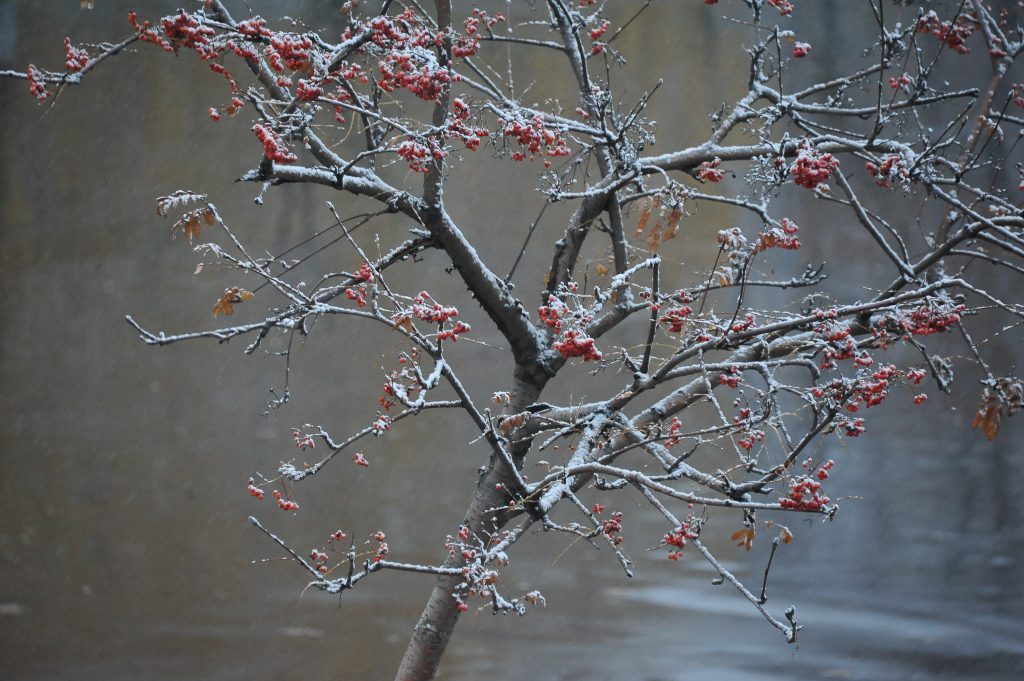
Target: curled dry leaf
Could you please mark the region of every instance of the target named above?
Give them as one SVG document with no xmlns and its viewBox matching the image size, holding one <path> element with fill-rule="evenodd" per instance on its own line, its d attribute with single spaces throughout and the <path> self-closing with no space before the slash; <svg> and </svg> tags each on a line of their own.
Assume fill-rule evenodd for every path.
<svg viewBox="0 0 1024 681">
<path fill-rule="evenodd" d="M 660 196 L 644 199 L 636 231 L 634 235 L 636 237 L 642 236 L 646 230 L 648 221 L 653 210 L 657 210 L 660 206 Z"/>
<path fill-rule="evenodd" d="M 602 264 L 598 264 L 595 266 L 595 270 L 598 276 L 605 276 L 609 273 L 609 268 Z"/>
<path fill-rule="evenodd" d="M 666 226 L 662 232 L 662 242 L 667 241 L 675 237 L 678 231 L 678 226 L 684 214 L 683 209 L 679 206 L 673 207 L 668 216 Z"/>
<path fill-rule="evenodd" d="M 981 428 L 983 433 L 988 441 L 994 440 L 998 433 L 1001 415 L 998 400 L 993 396 L 987 396 L 983 400 L 976 413 L 972 423 L 972 428 Z"/>
<path fill-rule="evenodd" d="M 171 231 L 172 237 L 177 231 L 180 227 L 190 243 L 194 237 L 198 236 L 203 228 L 212 225 L 215 221 L 215 216 L 213 212 L 209 207 L 199 209 L 187 212 L 172 226 Z"/>
<path fill-rule="evenodd" d="M 756 533 L 755 528 L 751 526 L 737 531 L 731 535 L 731 539 L 740 542 L 736 545 L 743 547 L 748 551 L 751 550 Z"/>
<path fill-rule="evenodd" d="M 392 330 L 397 330 L 402 328 L 409 332 L 414 331 L 414 326 L 410 316 L 406 315 L 397 315 L 393 320 Z"/>
<path fill-rule="evenodd" d="M 793 533 L 785 525 L 778 524 L 780 531 L 778 537 L 784 544 L 788 544 L 792 542 L 794 538 Z M 765 526 L 769 529 L 773 528 L 776 523 L 771 520 L 765 520 Z"/>
<path fill-rule="evenodd" d="M 233 306 L 246 300 L 253 298 L 254 294 L 238 287 L 228 287 L 212 309 L 213 316 L 218 317 L 222 315 L 230 317 L 233 313 Z"/>
</svg>

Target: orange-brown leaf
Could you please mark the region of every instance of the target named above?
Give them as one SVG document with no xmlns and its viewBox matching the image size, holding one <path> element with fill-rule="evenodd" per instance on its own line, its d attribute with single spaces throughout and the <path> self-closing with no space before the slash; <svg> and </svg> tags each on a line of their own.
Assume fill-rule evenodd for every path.
<svg viewBox="0 0 1024 681">
<path fill-rule="evenodd" d="M 662 224 L 660 219 L 655 222 L 655 223 L 648 234 L 646 242 L 646 247 L 649 252 L 656 253 L 659 246 L 662 240 L 661 231 Z"/>
<path fill-rule="evenodd" d="M 990 397 L 982 403 L 975 415 L 974 419 L 972 423 L 972 428 L 977 428 L 981 427 L 983 433 L 988 441 L 994 440 L 998 433 L 1000 420 L 1000 408 L 998 402 L 995 398 Z"/>
<path fill-rule="evenodd" d="M 607 275 L 609 271 L 608 267 L 602 264 L 598 264 L 595 266 L 595 270 L 598 276 L 603 276 Z"/>
<path fill-rule="evenodd" d="M 393 319 L 393 331 L 403 327 L 406 331 L 411 332 L 414 330 L 414 326 L 411 320 L 411 317 L 407 315 L 401 315 Z"/>
<path fill-rule="evenodd" d="M 230 317 L 233 313 L 233 306 L 253 297 L 253 293 L 237 287 L 231 287 L 226 289 L 224 293 L 218 300 L 214 306 L 212 312 L 214 317 L 218 317 L 222 315 Z"/>
<path fill-rule="evenodd" d="M 638 224 L 634 236 L 639 237 L 643 235 L 647 228 L 647 224 L 651 213 L 660 203 L 660 197 L 654 197 L 653 199 L 649 198 L 643 201 L 643 207 L 640 214 Z"/>
<path fill-rule="evenodd" d="M 782 529 L 779 536 L 785 544 L 789 544 L 793 541 L 794 537 L 793 533 L 786 527 L 782 527 Z"/>
<path fill-rule="evenodd" d="M 736 531 L 731 535 L 731 539 L 735 541 L 739 540 L 738 546 L 744 547 L 747 551 L 751 550 L 756 531 L 754 527 L 749 527 Z"/>
<path fill-rule="evenodd" d="M 667 241 L 675 237 L 677 233 L 679 224 L 684 214 L 682 208 L 676 205 L 669 214 L 666 226 L 662 234 L 662 241 Z"/>
</svg>

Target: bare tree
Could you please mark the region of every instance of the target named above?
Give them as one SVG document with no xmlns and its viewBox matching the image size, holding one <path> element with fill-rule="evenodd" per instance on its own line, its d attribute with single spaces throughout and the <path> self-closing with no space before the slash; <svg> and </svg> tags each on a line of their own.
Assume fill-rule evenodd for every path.
<svg viewBox="0 0 1024 681">
<path fill-rule="evenodd" d="M 635 490 L 664 520 L 664 536 L 646 539 L 674 561 L 697 552 L 789 643 L 798 639 L 795 609 L 769 607 L 766 582 L 746 586 L 713 555 L 701 536 L 722 531 L 749 548 L 760 528 L 769 527 L 773 553 L 793 535 L 780 521 L 789 512 L 832 520 L 841 506 L 825 492 L 835 462 L 815 459 L 808 446 L 820 438 L 857 437 L 870 427 L 869 408 L 924 402 L 926 385 L 953 390 L 953 363 L 933 350 L 934 335 L 959 337 L 960 349 L 985 377 L 975 424 L 991 441 L 1002 417 L 1020 409 L 1023 387 L 984 356 L 989 328 L 1015 329 L 1024 315 L 1016 277 L 1024 272 L 1024 243 L 1019 152 L 1024 90 L 1010 79 L 1024 39 L 1013 12 L 963 0 L 917 9 L 912 3 L 864 0 L 863 19 L 878 30 L 854 67 L 798 88 L 800 60 L 813 60 L 828 36 L 798 35 L 785 27 L 798 8 L 788 0 L 705 0 L 706 10 L 749 25 L 747 92 L 712 115 L 710 131 L 697 145 L 655 153 L 655 122 L 645 116 L 648 102 L 667 86 L 653 76 L 647 92 L 629 99 L 612 90 L 623 34 L 643 30 L 652 3 L 551 0 L 495 10 L 437 2 L 344 2 L 348 26 L 341 39 L 251 16 L 241 21 L 219 0 L 151 22 L 130 15 L 131 33 L 120 41 L 79 47 L 65 38 L 66 68 L 1 72 L 27 81 L 32 95 L 44 103 L 109 59 L 146 44 L 173 54 L 194 53 L 230 87 L 230 104 L 209 109 L 211 119 L 249 117 L 263 154 L 241 179 L 259 186 L 258 202 L 275 185 L 312 182 L 373 203 L 374 208 L 346 216 L 327 203 L 334 224 L 280 255 L 254 255 L 205 194 L 184 190 L 159 199 L 158 208 L 188 240 L 219 236 L 195 251 L 238 272 L 240 282 L 216 299 L 214 317 L 260 306 L 254 321 L 186 333 L 154 332 L 127 318 L 148 345 L 246 337 L 252 354 L 272 335 L 290 341 L 339 315 L 392 329 L 407 345 L 387 370 L 376 421 L 340 436 L 319 425 L 293 432 L 297 447 L 326 447 L 327 455 L 311 466 L 282 465 L 276 477 L 250 479 L 249 494 L 262 500 L 268 487 L 282 511 L 298 512 L 298 491 L 342 453 L 367 466 L 360 443 L 441 409 L 460 410 L 473 423 L 488 454 L 461 525 L 453 529 L 436 564 L 410 563 L 391 553 L 382 531 L 367 539 L 336 530 L 306 557 L 254 518 L 250 520 L 307 572 L 310 587 L 341 594 L 377 572 L 408 571 L 437 577 L 395 678 L 432 679 L 461 612 L 482 601 L 496 612 L 522 614 L 545 599 L 538 590 L 515 595 L 502 583 L 502 566 L 534 526 L 609 548 L 627 576 L 633 571 L 620 512 L 611 510 L 621 490 Z M 443 197 L 451 166 L 470 154 L 486 154 L 538 177 L 533 220 L 509 272 L 496 271 L 502 253 L 487 253 L 449 213 Z M 829 221 L 870 235 L 873 271 L 837 292 L 824 289 L 828 268 L 809 262 L 796 277 L 775 275 L 799 260 L 801 239 L 785 207 L 810 197 L 827 208 Z M 476 334 L 453 303 L 480 306 L 515 362 L 512 377 L 494 377 L 460 367 L 459 350 Z M 393 269 L 417 267 L 419 254 L 438 250 L 469 291 L 467 301 L 435 300 L 429 272 L 416 273 L 422 292 L 391 286 Z M 532 105 L 520 58 L 533 50 L 571 70 L 576 87 L 556 100 Z M 568 405 L 546 401 L 545 387 L 571 365 L 588 369 L 603 398 Z M 744 215 L 710 241 L 685 232 L 701 204 L 722 204 Z M 358 228 L 397 213 L 412 224 L 405 237 L 372 248 Z M 545 245 L 530 240 L 555 202 L 575 206 L 560 238 Z M 705 253 L 715 264 L 694 272 L 658 255 L 666 241 L 685 238 L 688 252 Z M 352 264 L 349 271 L 310 272 L 304 264 L 311 254 L 336 244 Z M 542 286 L 514 285 L 517 267 L 525 257 L 551 259 Z M 992 65 L 987 82 L 948 85 L 966 59 Z M 980 262 L 997 267 L 1005 283 L 988 287 L 977 276 Z M 531 481 L 523 466 L 547 458 L 546 475 Z M 772 308 L 756 304 L 763 289 L 774 293 Z M 270 407 L 288 402 L 288 383 Z M 582 501 L 585 489 L 596 490 L 597 503 Z"/>
</svg>

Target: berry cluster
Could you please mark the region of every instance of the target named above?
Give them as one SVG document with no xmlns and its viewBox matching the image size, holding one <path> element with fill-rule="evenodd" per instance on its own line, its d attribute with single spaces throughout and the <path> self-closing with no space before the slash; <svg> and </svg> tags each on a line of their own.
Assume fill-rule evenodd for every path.
<svg viewBox="0 0 1024 681">
<path fill-rule="evenodd" d="M 297 511 L 300 507 L 297 503 L 289 499 L 284 498 L 282 494 L 279 490 L 273 490 L 272 494 L 277 501 L 280 509 L 287 511 Z"/>
<path fill-rule="evenodd" d="M 70 73 L 77 73 L 87 66 L 90 59 L 88 54 L 85 50 L 77 48 L 73 46 L 69 37 L 64 37 L 65 67 Z"/>
<path fill-rule="evenodd" d="M 815 474 L 811 469 L 809 460 L 804 462 L 804 468 L 809 470 L 812 474 L 805 475 L 793 481 L 790 486 L 788 497 L 780 498 L 779 504 L 784 509 L 803 511 L 821 511 L 830 501 L 829 497 L 824 495 L 820 481 L 823 481 L 829 477 L 828 471 L 834 466 L 834 461 L 830 459 L 819 468 Z"/>
<path fill-rule="evenodd" d="M 529 159 L 534 160 L 536 154 L 544 153 L 548 157 L 568 156 L 571 152 L 565 143 L 557 133 L 544 127 L 544 115 L 536 114 L 528 120 L 517 116 L 511 120 L 499 119 L 499 123 L 502 127 L 502 134 L 516 142 L 530 154 Z M 527 158 L 526 153 L 517 150 L 511 156 L 514 161 L 521 161 Z M 545 167 L 551 163 L 546 160 Z"/>
<path fill-rule="evenodd" d="M 804 42 L 795 42 L 793 46 L 793 58 L 803 58 L 810 52 L 812 48 L 811 44 Z"/>
<path fill-rule="evenodd" d="M 658 320 L 658 324 L 665 324 L 669 326 L 668 331 L 670 333 L 680 334 L 683 329 L 684 320 L 693 313 L 693 309 L 689 306 L 676 306 L 666 311 Z"/>
<path fill-rule="evenodd" d="M 291 152 L 281 139 L 279 135 L 272 130 L 260 124 L 253 125 L 252 130 L 263 145 L 266 158 L 279 163 L 293 163 L 298 160 L 296 155 Z"/>
<path fill-rule="evenodd" d="M 797 185 L 810 189 L 814 189 L 827 180 L 831 174 L 839 165 L 839 161 L 830 153 L 821 153 L 804 143 L 800 148 L 795 161 L 788 171 Z"/>
<path fill-rule="evenodd" d="M 615 545 L 621 544 L 624 540 L 621 535 L 622 529 L 622 512 L 616 511 L 609 518 L 601 519 L 600 524 L 601 532 Z"/>
<path fill-rule="evenodd" d="M 699 521 L 695 519 L 691 516 L 678 527 L 663 537 L 663 545 L 673 547 L 669 552 L 667 558 L 674 561 L 683 558 L 683 550 L 688 540 L 693 540 L 697 538 L 699 534 Z"/>
<path fill-rule="evenodd" d="M 893 180 L 905 183 L 909 178 L 909 173 L 906 167 L 906 163 L 900 155 L 892 154 L 887 156 L 879 166 L 870 161 L 865 163 L 866 168 L 875 178 L 876 185 L 883 188 L 888 188 Z"/>
<path fill-rule="evenodd" d="M 935 11 L 931 10 L 919 18 L 914 30 L 919 33 L 929 33 L 935 36 L 939 41 L 959 54 L 964 55 L 970 53 L 970 48 L 966 45 L 966 41 L 976 30 L 975 22 L 966 15 L 960 15 L 951 21 L 941 21 Z"/>
<path fill-rule="evenodd" d="M 715 183 L 719 182 L 724 179 L 725 173 L 719 167 L 721 163 L 721 159 L 717 157 L 712 160 L 701 163 L 698 169 L 698 178 L 704 181 Z"/>
</svg>

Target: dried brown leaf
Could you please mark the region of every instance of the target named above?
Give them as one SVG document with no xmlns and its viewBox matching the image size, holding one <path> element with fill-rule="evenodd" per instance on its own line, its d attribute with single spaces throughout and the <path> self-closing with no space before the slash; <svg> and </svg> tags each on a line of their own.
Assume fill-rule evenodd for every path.
<svg viewBox="0 0 1024 681">
<path fill-rule="evenodd" d="M 732 541 L 740 541 L 736 546 L 744 547 L 747 551 L 751 550 L 756 533 L 755 527 L 749 527 L 736 531 L 731 536 Z"/>
<path fill-rule="evenodd" d="M 218 300 L 212 310 L 213 316 L 218 317 L 222 315 L 229 316 L 233 315 L 233 306 L 246 300 L 253 298 L 253 293 L 238 287 L 229 287 Z"/>
<path fill-rule="evenodd" d="M 652 198 L 647 198 L 643 200 L 643 207 L 640 214 L 638 224 L 634 235 L 637 239 L 645 233 L 651 212 L 660 206 L 660 197 L 656 196 Z"/>
<path fill-rule="evenodd" d="M 998 433 L 1001 415 L 999 405 L 997 399 L 993 397 L 989 397 L 982 402 L 972 422 L 972 428 L 977 428 L 981 427 L 983 433 L 988 441 L 993 441 Z"/>
<path fill-rule="evenodd" d="M 684 214 L 682 209 L 678 206 L 675 206 L 669 214 L 665 228 L 662 234 L 662 241 L 667 241 L 675 237 L 678 231 L 679 224 Z"/>
<path fill-rule="evenodd" d="M 595 266 L 595 270 L 598 276 L 605 276 L 609 273 L 609 268 L 602 264 L 598 264 Z"/>
<path fill-rule="evenodd" d="M 649 252 L 656 253 L 659 246 L 662 240 L 661 235 L 661 230 L 662 224 L 660 218 L 651 228 L 646 241 L 646 247 Z"/>
</svg>

